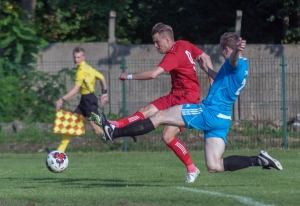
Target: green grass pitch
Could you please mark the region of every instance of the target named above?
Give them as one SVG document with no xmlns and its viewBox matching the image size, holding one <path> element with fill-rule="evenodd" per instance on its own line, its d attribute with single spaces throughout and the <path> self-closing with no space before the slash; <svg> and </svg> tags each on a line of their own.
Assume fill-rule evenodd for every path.
<svg viewBox="0 0 300 206">
<path fill-rule="evenodd" d="M 36 154 L 0 154 L 0 206 L 5 205 L 9 206 L 13 205 L 36 206 L 59 205 L 72 206 L 76 205 L 147 206 L 157 205 L 161 206 L 204 205 L 257 205 L 261 206 L 270 205 L 300 205 L 300 165 L 299 160 L 300 150 L 272 150 L 268 153 L 283 164 L 283 171 L 271 170 L 262 170 L 259 166 L 233 172 L 227 172 L 215 174 L 208 173 L 205 166 L 203 151 L 191 152 L 196 166 L 200 168 L 201 174 L 193 184 L 184 183 L 186 170 L 183 165 L 172 152 L 114 152 L 92 153 L 67 153 L 69 160 L 69 166 L 63 173 L 55 174 L 47 170 L 45 164 L 46 153 Z M 224 156 L 236 154 L 243 155 L 257 155 L 259 151 L 227 151 Z"/>
</svg>

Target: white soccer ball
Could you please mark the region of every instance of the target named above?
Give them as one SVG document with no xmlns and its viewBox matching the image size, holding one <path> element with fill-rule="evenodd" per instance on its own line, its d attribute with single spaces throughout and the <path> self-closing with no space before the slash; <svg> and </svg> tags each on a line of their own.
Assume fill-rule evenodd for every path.
<svg viewBox="0 0 300 206">
<path fill-rule="evenodd" d="M 46 158 L 46 165 L 49 171 L 56 173 L 58 173 L 62 172 L 67 168 L 69 161 L 67 155 L 63 152 L 56 150 L 48 154 Z"/>
</svg>

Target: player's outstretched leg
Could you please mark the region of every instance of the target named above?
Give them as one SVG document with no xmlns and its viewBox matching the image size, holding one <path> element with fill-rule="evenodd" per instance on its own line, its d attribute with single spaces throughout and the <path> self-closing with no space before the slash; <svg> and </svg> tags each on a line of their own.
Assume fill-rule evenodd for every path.
<svg viewBox="0 0 300 206">
<path fill-rule="evenodd" d="M 111 140 L 111 141 L 116 138 L 121 137 L 122 137 L 122 135 L 126 136 L 122 130 L 124 129 L 122 128 L 118 128 L 114 125 L 109 122 L 106 118 L 103 112 L 102 111 L 101 118 L 100 116 L 103 130 L 104 134 L 103 140 L 104 138 L 105 142 L 107 140 Z M 115 130 L 119 130 L 116 132 L 120 135 L 117 135 L 114 139 L 113 133 Z M 129 136 L 134 140 L 132 141 L 136 142 L 136 138 L 135 136 L 127 135 Z"/>
<path fill-rule="evenodd" d="M 102 125 L 101 125 L 103 129 L 104 135 L 104 137 L 102 137 L 106 140 L 104 141 L 108 140 L 112 141 L 113 139 L 113 134 L 115 127 L 115 126 L 109 123 L 106 118 L 103 112 L 102 111 L 101 117 L 100 117 Z"/>
<path fill-rule="evenodd" d="M 191 173 L 187 173 L 185 183 L 193 183 L 199 175 L 200 174 L 200 170 L 197 168 L 196 167 L 196 172 Z"/>
<path fill-rule="evenodd" d="M 271 157 L 267 152 L 262 150 L 258 155 L 259 160 L 261 161 L 261 166 L 262 164 L 263 169 L 270 169 L 270 167 L 272 167 L 278 170 L 283 170 L 283 168 L 279 161 Z"/>
<path fill-rule="evenodd" d="M 114 138 L 115 139 L 113 135 L 113 133 L 115 130 L 119 130 L 119 134 L 121 129 L 122 130 L 122 128 L 116 128 L 116 126 L 110 123 L 106 118 L 103 112 L 102 113 L 100 118 L 101 118 L 102 127 L 104 132 L 104 137 L 102 137 L 106 140 L 111 140 L 111 142 Z M 135 136 L 131 136 L 131 139 L 132 137 L 135 143 L 137 141 Z M 117 136 L 116 138 L 119 137 L 121 136 Z M 122 133 L 122 131 L 120 132 Z"/>
</svg>

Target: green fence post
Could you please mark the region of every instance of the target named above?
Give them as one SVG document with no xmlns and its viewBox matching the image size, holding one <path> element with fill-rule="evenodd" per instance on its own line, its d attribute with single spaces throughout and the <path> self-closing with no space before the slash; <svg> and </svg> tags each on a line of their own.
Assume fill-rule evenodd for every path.
<svg viewBox="0 0 300 206">
<path fill-rule="evenodd" d="M 282 104 L 284 106 L 280 109 L 283 110 L 283 140 L 283 148 L 286 149 L 287 149 L 287 132 L 286 115 L 286 109 L 287 111 L 286 104 L 286 96 L 285 91 L 286 87 L 285 82 L 285 65 L 286 67 L 284 55 L 282 55 L 282 65 L 281 63 L 282 69 Z"/>
<path fill-rule="evenodd" d="M 127 116 L 126 111 L 126 88 L 125 81 L 123 81 L 122 84 L 122 92 L 123 108 L 123 117 Z M 125 73 L 126 67 L 126 61 L 123 55 L 122 57 L 122 63 L 121 70 L 122 68 L 122 73 Z M 125 137 L 123 138 L 124 142 L 123 143 L 123 147 L 124 151 L 127 151 L 128 147 L 127 141 L 127 137 Z"/>
</svg>

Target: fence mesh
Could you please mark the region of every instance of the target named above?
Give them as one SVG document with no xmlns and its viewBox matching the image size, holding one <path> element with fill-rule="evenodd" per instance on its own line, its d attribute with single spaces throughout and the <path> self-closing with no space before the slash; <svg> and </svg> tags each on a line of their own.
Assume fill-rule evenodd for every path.
<svg viewBox="0 0 300 206">
<path fill-rule="evenodd" d="M 300 75 L 299 71 L 300 59 L 293 57 L 285 57 L 285 65 L 282 64 L 282 57 L 278 58 L 257 58 L 249 59 L 249 78 L 244 90 L 235 104 L 233 110 L 233 119 L 231 128 L 228 137 L 227 149 L 282 149 L 284 140 L 283 124 L 287 124 L 287 141 L 289 149 L 300 147 L 300 112 L 299 81 Z M 112 119 L 122 117 L 125 110 L 127 114 L 132 114 L 140 108 L 147 105 L 158 97 L 168 94 L 171 88 L 170 76 L 167 72 L 152 80 L 140 81 L 135 80 L 122 82 L 118 79 L 124 68 L 127 73 L 135 73 L 151 69 L 159 63 L 161 59 L 145 60 L 125 59 L 125 65 L 120 62 L 104 63 L 86 61 L 93 67 L 103 73 L 109 86 L 109 103 L 99 109 Z M 43 152 L 45 147 L 57 147 L 60 141 L 61 136 L 52 134 L 53 123 L 43 123 L 28 124 L 18 121 L 11 123 L 1 123 L 0 146 L 2 152 Z M 96 151 L 124 150 L 124 139 L 120 138 L 112 143 L 102 141 L 100 136 L 95 135 L 87 122 L 87 133 L 81 137 L 73 137 L 67 150 Z M 130 137 L 125 140 L 128 144 L 128 150 L 153 151 L 163 151 L 168 149 L 161 139 L 163 127 L 159 127 L 152 133 L 138 137 L 138 142 L 134 144 Z M 186 130 L 178 134 L 178 138 L 183 141 L 189 150 L 203 150 L 203 131 Z M 37 69 L 54 75 L 63 68 L 75 68 L 73 62 L 67 61 L 65 62 L 54 62 L 39 64 Z M 201 100 L 206 97 L 209 87 L 207 75 L 197 67 L 197 74 L 201 88 Z M 79 103 L 80 96 L 76 95 L 65 104 L 63 109 L 73 111 Z M 286 123 L 283 122 L 283 89 L 286 93 Z M 70 90 L 74 85 L 74 81 L 70 78 L 66 78 L 67 89 Z M 101 86 L 97 83 L 95 92 L 97 96 L 101 96 Z M 221 65 L 217 64 L 213 66 L 217 72 Z M 284 76 L 282 73 L 283 66 L 285 70 Z M 281 84 L 285 77 L 285 85 Z M 55 101 L 52 106 L 55 107 Z"/>
</svg>

